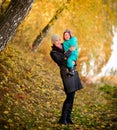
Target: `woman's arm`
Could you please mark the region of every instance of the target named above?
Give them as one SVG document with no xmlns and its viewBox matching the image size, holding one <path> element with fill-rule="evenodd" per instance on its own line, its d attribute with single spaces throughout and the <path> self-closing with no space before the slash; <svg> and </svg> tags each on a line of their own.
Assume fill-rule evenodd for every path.
<svg viewBox="0 0 117 130">
<path fill-rule="evenodd" d="M 60 53 L 56 51 L 52 51 L 50 54 L 51 57 L 54 61 L 55 62 L 59 65 L 58 66 L 64 65 L 65 64 L 64 55 L 63 53 Z"/>
<path fill-rule="evenodd" d="M 75 47 L 73 46 L 71 46 L 68 51 L 67 50 L 64 54 L 66 55 L 64 56 L 68 58 L 70 56 L 71 52 L 75 50 Z"/>
</svg>

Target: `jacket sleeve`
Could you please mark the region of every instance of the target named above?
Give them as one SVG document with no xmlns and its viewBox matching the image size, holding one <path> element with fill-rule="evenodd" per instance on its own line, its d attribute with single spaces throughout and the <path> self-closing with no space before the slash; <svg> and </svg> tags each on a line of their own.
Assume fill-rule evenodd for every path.
<svg viewBox="0 0 117 130">
<path fill-rule="evenodd" d="M 67 59 L 70 55 L 71 53 L 71 51 L 70 50 L 69 50 L 64 53 L 64 54 Z"/>
<path fill-rule="evenodd" d="M 74 36 L 69 40 L 71 40 L 70 43 L 71 46 L 75 46 L 76 47 L 78 43 L 78 41 L 76 37 Z"/>
<path fill-rule="evenodd" d="M 54 51 L 51 51 L 50 55 L 53 60 L 59 65 L 57 66 L 61 66 L 65 64 L 64 55 L 65 54 L 58 53 Z"/>
</svg>

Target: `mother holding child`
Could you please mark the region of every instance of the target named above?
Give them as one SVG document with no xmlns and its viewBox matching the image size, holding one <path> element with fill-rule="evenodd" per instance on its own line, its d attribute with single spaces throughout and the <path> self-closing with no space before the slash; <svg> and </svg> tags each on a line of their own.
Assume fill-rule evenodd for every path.
<svg viewBox="0 0 117 130">
<path fill-rule="evenodd" d="M 76 69 L 76 62 L 78 58 L 78 46 L 77 39 L 74 35 L 73 37 L 72 34 L 70 30 L 65 30 L 65 32 L 63 34 L 63 38 L 64 42 L 62 43 L 61 44 L 61 39 L 59 35 L 58 34 L 54 34 L 51 38 L 52 45 L 52 49 L 50 53 L 51 58 L 53 59 L 55 63 L 59 66 L 60 70 L 60 74 L 63 82 L 64 89 L 66 96 L 66 98 L 63 104 L 61 117 L 60 118 L 58 122 L 58 123 L 66 125 L 69 124 L 74 124 L 73 120 L 72 122 L 71 114 L 73 106 L 75 93 L 76 91 L 81 89 L 83 88 L 79 77 L 78 72 Z"/>
</svg>

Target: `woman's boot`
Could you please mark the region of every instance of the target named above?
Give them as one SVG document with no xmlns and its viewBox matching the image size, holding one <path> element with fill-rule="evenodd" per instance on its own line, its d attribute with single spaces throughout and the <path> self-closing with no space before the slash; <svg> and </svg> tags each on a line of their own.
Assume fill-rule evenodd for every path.
<svg viewBox="0 0 117 130">
<path fill-rule="evenodd" d="M 70 104 L 68 110 L 68 112 L 66 120 L 68 124 L 74 124 L 74 122 L 72 120 L 71 115 L 73 104 Z"/>
<path fill-rule="evenodd" d="M 67 119 L 68 110 L 70 106 L 70 104 L 66 103 L 63 104 L 63 105 L 61 118 L 59 118 L 61 119 L 57 122 L 61 124 L 67 125 L 67 122 L 66 117 Z"/>
</svg>

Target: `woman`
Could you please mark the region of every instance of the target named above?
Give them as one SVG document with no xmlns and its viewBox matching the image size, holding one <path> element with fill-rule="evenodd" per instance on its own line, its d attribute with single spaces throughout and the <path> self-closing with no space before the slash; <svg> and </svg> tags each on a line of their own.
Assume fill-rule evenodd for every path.
<svg viewBox="0 0 117 130">
<path fill-rule="evenodd" d="M 74 49 L 74 47 L 71 47 L 64 55 L 64 52 L 63 47 L 61 43 L 60 36 L 56 34 L 55 34 L 51 37 L 51 41 L 53 45 L 52 48 L 52 49 L 50 53 L 51 58 L 56 62 L 60 69 L 60 72 L 63 83 L 65 94 L 66 94 L 66 98 L 63 104 L 62 112 L 61 117 L 58 123 L 67 125 L 68 124 L 74 124 L 71 118 L 71 114 L 74 100 L 75 93 L 76 91 L 81 89 L 82 87 L 82 85 L 79 78 L 78 73 L 76 70 L 76 66 L 74 64 L 74 73 L 76 73 L 72 76 L 68 75 L 68 72 L 66 62 L 66 56 L 67 58 Z"/>
</svg>

